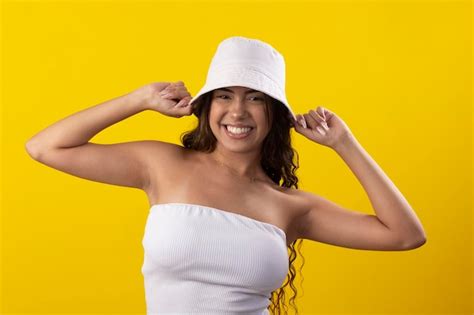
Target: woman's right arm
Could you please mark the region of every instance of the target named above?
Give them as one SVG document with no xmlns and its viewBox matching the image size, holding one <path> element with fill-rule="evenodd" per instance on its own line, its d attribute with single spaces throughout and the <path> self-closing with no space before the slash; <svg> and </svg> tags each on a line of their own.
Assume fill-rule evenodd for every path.
<svg viewBox="0 0 474 315">
<path fill-rule="evenodd" d="M 26 149 L 32 158 L 43 164 L 78 177 L 100 182 L 144 189 L 150 184 L 150 177 L 149 168 L 153 155 L 164 159 L 171 158 L 176 158 L 183 148 L 174 144 L 152 140 L 110 144 L 99 144 L 88 142 L 92 137 L 102 130 L 126 118 L 148 109 L 160 111 L 161 106 L 165 106 L 163 112 L 170 112 L 170 108 L 179 103 L 170 100 L 160 99 L 155 94 L 170 85 L 169 83 L 153 83 L 124 95 L 75 113 L 53 124 L 32 137 L 26 144 Z M 176 92 L 174 99 L 185 98 L 184 104 L 190 97 L 184 95 L 182 87 L 179 96 Z M 173 110 L 182 112 L 189 109 L 181 107 Z"/>
<path fill-rule="evenodd" d="M 35 135 L 28 141 L 26 146 L 29 152 L 38 158 L 41 153 L 51 149 L 76 147 L 85 144 L 98 133 L 104 129 L 124 119 L 146 110 L 143 93 L 140 89 L 132 92 L 83 110 L 68 116 L 49 126 Z"/>
</svg>

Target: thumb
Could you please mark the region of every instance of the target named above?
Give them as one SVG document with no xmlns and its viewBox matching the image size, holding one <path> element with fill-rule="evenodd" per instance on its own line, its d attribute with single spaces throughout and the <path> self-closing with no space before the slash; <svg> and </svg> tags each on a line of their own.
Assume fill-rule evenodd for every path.
<svg viewBox="0 0 474 315">
<path fill-rule="evenodd" d="M 191 98 L 185 97 L 187 98 L 183 98 L 176 106 L 180 112 L 182 111 L 184 115 L 192 115 L 193 113 L 193 107 L 190 103 Z"/>
<path fill-rule="evenodd" d="M 189 96 L 183 98 L 174 106 L 179 107 L 187 107 L 189 105 L 190 101 L 192 98 Z"/>
</svg>

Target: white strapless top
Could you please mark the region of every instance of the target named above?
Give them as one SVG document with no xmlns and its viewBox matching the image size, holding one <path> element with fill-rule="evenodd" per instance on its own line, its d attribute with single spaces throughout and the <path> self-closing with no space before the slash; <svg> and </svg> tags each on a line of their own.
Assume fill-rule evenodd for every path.
<svg viewBox="0 0 474 315">
<path fill-rule="evenodd" d="M 289 263 L 285 232 L 275 225 L 259 221 L 240 214 L 201 205 L 182 203 L 154 204 L 150 209 L 146 223 L 142 244 L 144 249 L 144 262 L 141 270 L 144 277 L 147 314 L 189 314 L 193 313 L 208 314 L 269 314 L 267 308 L 270 304 L 271 292 L 281 287 L 288 273 Z"/>
</svg>

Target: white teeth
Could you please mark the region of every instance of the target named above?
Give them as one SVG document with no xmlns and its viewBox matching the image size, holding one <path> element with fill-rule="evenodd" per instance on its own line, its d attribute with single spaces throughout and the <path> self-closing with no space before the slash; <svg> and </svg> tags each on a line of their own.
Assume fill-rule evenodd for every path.
<svg viewBox="0 0 474 315">
<path fill-rule="evenodd" d="M 235 134 L 240 134 L 249 132 L 252 129 L 250 128 L 239 128 L 230 126 L 226 126 L 227 130 L 232 133 Z"/>
</svg>

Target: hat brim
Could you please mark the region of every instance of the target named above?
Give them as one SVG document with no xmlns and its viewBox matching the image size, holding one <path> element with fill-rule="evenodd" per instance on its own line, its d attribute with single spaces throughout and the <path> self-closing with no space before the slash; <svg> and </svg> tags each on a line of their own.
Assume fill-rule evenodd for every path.
<svg viewBox="0 0 474 315">
<path fill-rule="evenodd" d="M 241 86 L 257 90 L 268 95 L 277 100 L 283 103 L 288 110 L 290 118 L 296 120 L 296 117 L 288 103 L 284 93 L 275 82 L 261 72 L 253 70 L 254 69 L 238 66 L 240 67 L 228 67 L 217 72 L 219 74 L 219 78 L 209 78 L 201 89 L 190 101 L 190 106 L 198 98 L 202 95 L 213 90 L 224 87 Z"/>
</svg>

